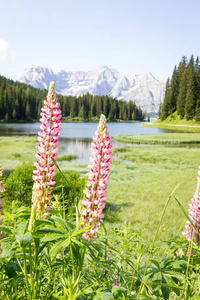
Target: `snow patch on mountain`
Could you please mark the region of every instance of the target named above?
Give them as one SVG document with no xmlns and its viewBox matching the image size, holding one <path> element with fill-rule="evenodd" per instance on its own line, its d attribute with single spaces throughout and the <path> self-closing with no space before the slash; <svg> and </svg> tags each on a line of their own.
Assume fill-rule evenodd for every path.
<svg viewBox="0 0 200 300">
<path fill-rule="evenodd" d="M 55 74 L 51 69 L 39 67 L 26 69 L 20 78 L 19 81 L 41 89 L 48 89 L 50 82 L 54 80 L 56 88 L 56 92 L 65 95 L 76 95 L 78 96 L 87 93 L 87 92 L 94 95 L 109 95 L 115 98 L 127 101 L 131 100 L 135 101 L 136 105 L 141 107 L 143 111 L 150 112 L 158 112 L 160 102 L 163 102 L 165 91 L 166 80 L 157 81 L 151 73 L 146 73 L 138 75 L 121 76 L 117 70 L 102 65 L 96 70 L 85 72 L 77 71 L 75 72 L 62 70 Z"/>
</svg>

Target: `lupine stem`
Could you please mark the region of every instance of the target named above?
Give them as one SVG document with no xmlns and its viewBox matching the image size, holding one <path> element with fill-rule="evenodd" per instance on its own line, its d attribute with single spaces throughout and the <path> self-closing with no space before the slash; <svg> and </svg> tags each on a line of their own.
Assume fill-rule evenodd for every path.
<svg viewBox="0 0 200 300">
<path fill-rule="evenodd" d="M 30 242 L 29 247 L 29 256 L 30 270 L 30 274 L 31 288 L 31 295 L 33 293 L 34 283 L 32 269 L 32 246 Z"/>
<path fill-rule="evenodd" d="M 28 279 L 28 275 L 26 261 L 26 256 L 25 247 L 23 247 L 23 252 L 24 268 L 24 273 L 26 285 L 29 297 L 30 300 L 32 300 L 32 294 L 30 288 L 29 282 Z"/>
<path fill-rule="evenodd" d="M 35 239 L 34 242 L 35 246 L 34 249 L 35 247 L 34 251 L 35 255 L 34 256 L 34 299 L 37 299 L 38 283 L 38 257 L 39 243 L 38 239 Z"/>
</svg>

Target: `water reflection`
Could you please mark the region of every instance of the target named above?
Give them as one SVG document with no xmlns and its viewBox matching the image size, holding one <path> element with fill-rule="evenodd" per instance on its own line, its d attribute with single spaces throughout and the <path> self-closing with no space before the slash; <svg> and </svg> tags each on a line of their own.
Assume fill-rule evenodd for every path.
<svg viewBox="0 0 200 300">
<path fill-rule="evenodd" d="M 61 134 L 60 145 L 62 145 L 58 153 L 62 153 L 66 152 L 69 153 L 76 154 L 78 157 L 77 161 L 82 162 L 89 162 L 89 158 L 91 154 L 90 149 L 92 138 L 94 136 L 97 129 L 98 123 L 90 123 L 84 122 L 82 123 L 62 123 L 61 130 Z M 158 128 L 146 127 L 141 126 L 141 122 L 132 123 L 130 122 L 113 122 L 107 123 L 109 134 L 112 139 L 113 148 L 124 144 L 114 141 L 113 137 L 118 134 L 144 134 L 165 133 L 169 131 Z M 33 135 L 37 135 L 40 128 L 41 123 L 39 121 L 35 123 L 19 123 L 5 124 L 7 123 L 0 124 L 0 136 Z"/>
<path fill-rule="evenodd" d="M 75 154 L 79 157 L 75 161 L 88 163 L 91 153 L 91 151 L 90 151 L 92 139 L 75 139 L 61 138 L 59 147 L 61 148 L 59 151 L 60 155 L 62 153 L 66 153 Z M 117 147 L 123 145 L 125 145 L 116 141 L 112 139 L 112 145 L 113 147 Z"/>
</svg>

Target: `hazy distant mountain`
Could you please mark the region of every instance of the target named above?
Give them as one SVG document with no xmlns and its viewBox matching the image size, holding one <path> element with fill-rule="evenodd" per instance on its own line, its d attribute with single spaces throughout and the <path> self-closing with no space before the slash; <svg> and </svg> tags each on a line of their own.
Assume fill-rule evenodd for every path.
<svg viewBox="0 0 200 300">
<path fill-rule="evenodd" d="M 151 73 L 147 73 L 139 75 L 121 76 L 117 70 L 101 65 L 97 70 L 86 72 L 81 72 L 77 71 L 75 72 L 62 70 L 55 74 L 51 69 L 39 67 L 26 69 L 20 78 L 19 81 L 30 85 L 37 88 L 44 89 L 42 88 L 48 89 L 50 81 L 55 81 L 56 92 L 65 95 L 81 95 L 88 92 L 94 95 L 109 95 L 115 98 L 128 101 L 130 100 L 135 101 L 136 105 L 141 107 L 143 111 L 152 112 L 157 112 L 159 108 L 160 102 L 163 102 L 164 97 L 166 80 L 157 81 Z"/>
</svg>

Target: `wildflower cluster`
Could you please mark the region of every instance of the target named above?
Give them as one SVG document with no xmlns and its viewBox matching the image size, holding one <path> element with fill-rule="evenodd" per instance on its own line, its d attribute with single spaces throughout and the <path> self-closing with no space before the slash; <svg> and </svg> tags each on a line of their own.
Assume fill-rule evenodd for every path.
<svg viewBox="0 0 200 300">
<path fill-rule="evenodd" d="M 83 236 L 86 240 L 90 241 L 92 238 L 96 238 L 97 236 L 96 232 L 104 215 L 102 212 L 105 206 L 107 182 L 110 169 L 108 168 L 111 163 L 111 140 L 107 131 L 106 120 L 105 116 L 101 115 L 98 127 L 92 142 L 90 151 L 91 150 L 92 154 L 90 158 L 90 162 L 91 162 L 89 166 L 90 170 L 88 175 L 88 179 L 86 189 L 84 190 L 85 196 L 83 206 L 83 210 L 81 220 L 81 228 L 85 227 L 89 227 L 89 229 L 84 231 Z"/>
<path fill-rule="evenodd" d="M 188 241 L 193 241 L 195 244 L 199 244 L 200 242 L 200 170 L 198 173 L 199 177 L 197 178 L 198 182 L 197 183 L 197 187 L 194 196 L 190 205 L 189 212 L 189 216 L 191 220 L 195 226 L 196 230 L 193 227 L 190 222 L 191 221 L 186 221 L 186 224 L 185 229 L 182 234 L 183 234 Z"/>
<path fill-rule="evenodd" d="M 36 169 L 33 176 L 34 184 L 33 188 L 32 201 L 36 208 L 37 218 L 41 219 L 46 217 L 49 213 L 48 211 L 50 206 L 52 185 L 56 182 L 52 180 L 55 174 L 54 170 L 56 166 L 52 160 L 52 158 L 57 159 L 58 145 L 59 143 L 58 138 L 60 137 L 61 123 L 61 112 L 59 108 L 60 105 L 57 101 L 55 93 L 55 86 L 54 81 L 50 83 L 49 91 L 47 96 L 47 100 L 44 100 L 44 106 L 42 109 L 40 121 L 42 122 L 39 133 L 38 132 L 39 138 L 38 136 L 39 143 L 37 147 L 38 151 L 36 155 L 36 161 L 34 165 Z"/>
</svg>

